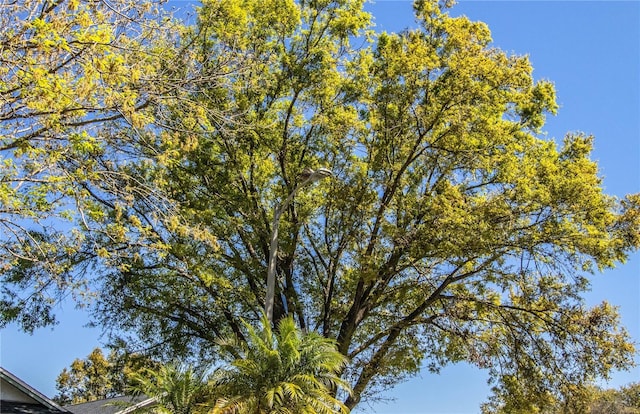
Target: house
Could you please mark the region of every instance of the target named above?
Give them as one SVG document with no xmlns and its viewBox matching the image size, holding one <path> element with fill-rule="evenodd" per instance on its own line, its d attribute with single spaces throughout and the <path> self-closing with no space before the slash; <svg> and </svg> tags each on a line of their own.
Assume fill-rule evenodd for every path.
<svg viewBox="0 0 640 414">
<path fill-rule="evenodd" d="M 0 414 L 61 414 L 70 412 L 53 401 L 5 369 L 0 366 Z"/>
<path fill-rule="evenodd" d="M 0 414 L 128 414 L 144 408 L 148 408 L 154 404 L 157 399 L 144 396 L 136 397 L 124 396 L 66 406 L 60 406 L 50 399 L 5 369 L 0 366 Z"/>
</svg>

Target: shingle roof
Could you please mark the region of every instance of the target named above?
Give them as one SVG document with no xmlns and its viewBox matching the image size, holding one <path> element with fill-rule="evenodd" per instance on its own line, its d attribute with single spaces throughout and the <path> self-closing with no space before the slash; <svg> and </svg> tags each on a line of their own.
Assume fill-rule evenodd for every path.
<svg viewBox="0 0 640 414">
<path fill-rule="evenodd" d="M 123 414 L 131 412 L 137 408 L 141 408 L 155 403 L 155 398 L 149 398 L 145 396 L 132 397 L 130 396 L 122 396 L 90 402 L 66 406 L 64 408 L 74 414 Z"/>
<path fill-rule="evenodd" d="M 0 413 L 3 414 L 59 414 L 65 412 L 55 409 L 50 409 L 45 407 L 41 404 L 34 404 L 19 402 L 8 401 L 2 400 L 4 401 L 0 401 Z"/>
</svg>

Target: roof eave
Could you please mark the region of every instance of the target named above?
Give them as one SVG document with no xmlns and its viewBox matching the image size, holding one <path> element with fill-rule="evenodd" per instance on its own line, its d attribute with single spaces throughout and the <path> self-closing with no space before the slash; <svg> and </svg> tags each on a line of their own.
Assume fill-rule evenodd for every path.
<svg viewBox="0 0 640 414">
<path fill-rule="evenodd" d="M 38 391 L 4 368 L 0 367 L 0 376 L 6 381 L 24 393 L 49 409 L 56 410 L 63 412 L 68 413 L 69 411 L 63 408 L 47 397 L 43 394 Z"/>
</svg>

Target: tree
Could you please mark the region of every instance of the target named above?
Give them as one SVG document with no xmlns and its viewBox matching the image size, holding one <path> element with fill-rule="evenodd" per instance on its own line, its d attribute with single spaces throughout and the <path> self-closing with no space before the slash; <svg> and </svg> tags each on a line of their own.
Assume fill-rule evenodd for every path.
<svg viewBox="0 0 640 414">
<path fill-rule="evenodd" d="M 100 348 L 96 348 L 84 359 L 75 359 L 67 370 L 65 367 L 56 380 L 56 388 L 59 394 L 54 397 L 55 401 L 63 405 L 70 404 L 75 404 L 124 395 L 128 386 L 132 384 L 133 378 L 141 377 L 139 372 L 150 369 L 157 364 L 140 354 L 124 354 L 115 350 L 110 352 L 106 358 Z"/>
<path fill-rule="evenodd" d="M 88 356 L 85 360 L 75 359 L 71 365 L 68 371 L 65 367 L 56 380 L 56 387 L 60 393 L 53 399 L 62 404 L 77 403 L 97 400 L 107 398 L 112 396 L 115 388 L 110 373 L 111 365 L 104 356 L 99 348 L 95 348 Z"/>
<path fill-rule="evenodd" d="M 89 180 L 92 214 L 83 216 L 83 253 L 70 268 L 94 265 L 97 323 L 124 334 L 133 346 L 144 345 L 166 355 L 194 355 L 205 361 L 217 358 L 216 341 L 231 334 L 243 339 L 242 317 L 258 325 L 263 304 L 272 220 L 275 206 L 297 186 L 296 176 L 306 168 L 330 168 L 335 176 L 297 193 L 281 216 L 274 321 L 293 316 L 302 329 L 336 340 L 339 351 L 350 359 L 342 374 L 354 391 L 343 403 L 349 407 L 427 366 L 436 373 L 443 365 L 464 360 L 490 371 L 497 387 L 541 400 L 559 395 L 563 388 L 631 366 L 634 350 L 613 306 L 606 303 L 587 309 L 581 297 L 594 270 L 614 266 L 640 245 L 640 195 L 630 195 L 620 201 L 603 193 L 596 163 L 590 159 L 593 137 L 569 133 L 561 144 L 541 135 L 546 115 L 557 111 L 552 83 L 533 80 L 530 61 L 489 46 L 491 34 L 485 24 L 447 15 L 448 4 L 419 0 L 413 5 L 421 29 L 373 36 L 361 0 L 206 1 L 198 10 L 198 19 L 185 39 L 199 57 L 192 72 L 218 73 L 215 83 L 195 83 L 170 104 L 149 104 L 150 117 L 163 120 L 139 129 L 108 124 L 101 130 L 111 146 L 124 141 L 127 155 L 108 157 L 100 165 L 110 180 Z M 21 272 L 27 263 L 10 263 L 11 272 Z"/>
<path fill-rule="evenodd" d="M 3 270 L 2 300 L 0 307 L 3 322 L 17 320 L 27 331 L 56 322 L 50 309 L 56 301 L 70 292 L 81 293 L 85 284 L 75 266 L 86 257 L 81 232 L 72 228 L 73 213 L 94 214 L 84 183 L 103 175 L 98 166 L 106 146 L 103 137 L 95 132 L 95 126 L 118 121 L 133 126 L 148 122 L 148 116 L 144 109 L 154 91 L 151 86 L 158 71 L 157 62 L 140 49 L 158 26 L 150 16 L 156 11 L 154 2 L 104 1 L 89 2 L 21 0 L 1 3 L 0 8 L 0 24 L 3 28 L 0 38 L 0 100 L 0 238 L 0 266 Z M 163 32 L 158 30 L 159 45 Z"/>
<path fill-rule="evenodd" d="M 568 414 L 606 414 L 610 413 L 623 414 L 631 414 L 640 413 L 640 383 L 633 383 L 618 389 L 605 389 L 592 385 L 572 386 L 567 388 L 562 400 L 558 400 L 551 397 L 542 405 L 535 402 L 526 402 L 522 395 L 509 395 L 498 393 L 494 394 L 489 403 L 483 404 L 482 411 L 485 414 L 517 413 Z"/>
<path fill-rule="evenodd" d="M 199 35 L 187 29 L 163 10 L 155 0 L 137 1 L 124 0 L 83 2 L 75 0 L 17 0 L 0 4 L 0 116 L 0 267 L 3 281 L 0 302 L 0 324 L 16 321 L 27 331 L 55 323 L 54 305 L 70 294 L 83 306 L 93 297 L 92 269 L 107 253 L 98 243 L 94 234 L 117 243 L 127 231 L 123 226 L 90 227 L 100 222 L 105 209 L 116 210 L 135 193 L 155 207 L 159 219 L 171 213 L 171 202 L 153 193 L 153 188 L 137 181 L 129 173 L 132 158 L 136 164 L 144 162 L 149 156 L 133 150 L 135 143 L 112 131 L 123 129 L 138 132 L 136 139 L 148 139 L 142 132 L 163 123 L 163 110 L 180 101 L 181 107 L 194 113 L 206 113 L 188 98 L 189 90 L 203 82 L 213 89 L 221 73 L 216 73 L 215 58 L 202 55 L 190 47 L 191 39 Z M 207 116 L 212 120 L 220 115 L 208 112 Z"/>
<path fill-rule="evenodd" d="M 640 383 L 636 382 L 622 387 L 619 389 L 598 389 L 594 392 L 595 396 L 590 401 L 588 414 L 594 414 L 618 413 L 620 414 L 636 414 L 640 413 Z"/>
<path fill-rule="evenodd" d="M 248 336 L 246 342 L 239 342 L 235 337 L 223 344 L 223 348 L 232 360 L 229 368 L 220 368 L 214 375 L 214 386 L 219 396 L 212 412 L 222 414 L 227 413 L 250 414 L 273 413 L 348 413 L 349 409 L 334 395 L 340 386 L 344 392 L 348 390 L 348 384 L 340 379 L 339 375 L 346 363 L 346 358 L 337 350 L 334 342 L 316 333 L 302 333 L 296 326 L 292 318 L 288 317 L 280 320 L 274 334 L 269 319 L 263 315 L 261 329 L 257 330 L 250 325 L 246 325 Z"/>
<path fill-rule="evenodd" d="M 205 371 L 189 366 L 184 366 L 173 364 L 162 365 L 155 369 L 146 369 L 133 375 L 129 389 L 136 395 L 143 395 L 156 398 L 156 404 L 152 407 L 152 412 L 178 414 L 208 413 L 211 397 L 211 390 L 207 380 Z"/>
</svg>

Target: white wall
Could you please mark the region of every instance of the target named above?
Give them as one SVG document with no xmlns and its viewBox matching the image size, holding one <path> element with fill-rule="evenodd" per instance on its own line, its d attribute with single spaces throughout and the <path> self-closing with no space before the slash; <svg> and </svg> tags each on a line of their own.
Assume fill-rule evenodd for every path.
<svg viewBox="0 0 640 414">
<path fill-rule="evenodd" d="M 39 402 L 25 394 L 14 386 L 10 384 L 3 379 L 0 379 L 0 399 L 5 401 L 9 401 L 26 403 L 30 403 L 34 404 Z"/>
</svg>

